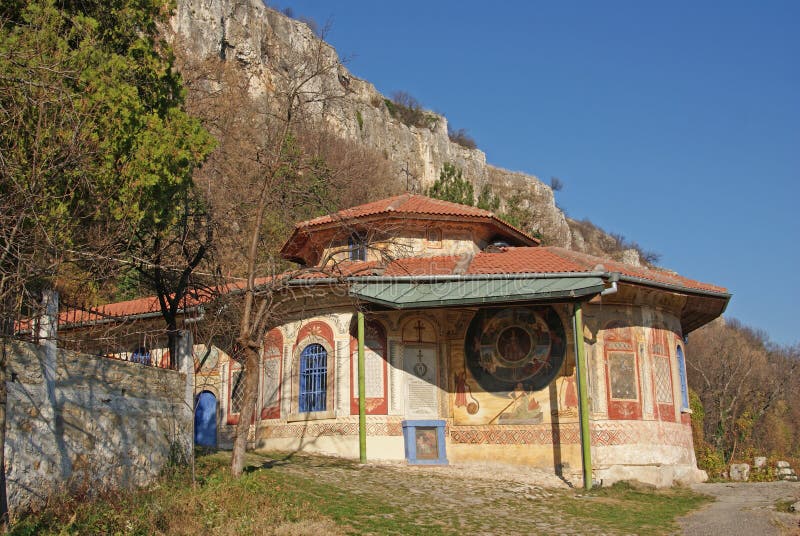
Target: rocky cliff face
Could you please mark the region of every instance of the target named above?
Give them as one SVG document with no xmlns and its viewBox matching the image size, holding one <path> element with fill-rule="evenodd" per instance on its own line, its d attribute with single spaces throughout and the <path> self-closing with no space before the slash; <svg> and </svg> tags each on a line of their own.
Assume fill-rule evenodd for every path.
<svg viewBox="0 0 800 536">
<path fill-rule="evenodd" d="M 466 178 L 473 182 L 476 193 L 488 182 L 503 200 L 517 194 L 532 214 L 531 229 L 540 232 L 550 244 L 590 251 L 584 240 L 575 240 L 567 218 L 556 205 L 552 189 L 534 176 L 509 171 L 487 164 L 485 155 L 481 150 L 465 148 L 449 140 L 446 117 L 431 114 L 429 127 L 408 126 L 392 115 L 385 103 L 385 99 L 371 83 L 353 76 L 342 64 L 334 48 L 322 42 L 307 25 L 268 8 L 259 0 L 178 0 L 176 12 L 172 19 L 170 37 L 175 48 L 196 59 L 215 57 L 236 62 L 248 76 L 253 97 L 267 97 L 280 83 L 281 77 L 292 63 L 320 53 L 328 64 L 336 66 L 314 80 L 314 90 L 340 93 L 343 98 L 318 103 L 315 112 L 324 117 L 330 128 L 344 138 L 358 142 L 381 153 L 392 162 L 395 179 L 405 182 L 411 191 L 421 191 L 437 179 L 444 164 L 450 162 L 461 168 Z"/>
</svg>

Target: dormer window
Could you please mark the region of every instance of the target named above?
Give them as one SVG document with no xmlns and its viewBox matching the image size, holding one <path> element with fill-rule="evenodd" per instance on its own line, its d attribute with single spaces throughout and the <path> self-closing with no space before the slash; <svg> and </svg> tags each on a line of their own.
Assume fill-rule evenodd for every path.
<svg viewBox="0 0 800 536">
<path fill-rule="evenodd" d="M 437 248 L 437 249 L 442 247 L 442 233 L 441 229 L 437 228 L 427 228 L 426 234 L 427 246 L 430 248 Z"/>
<path fill-rule="evenodd" d="M 356 261 L 366 261 L 366 240 L 362 235 L 354 234 L 348 238 L 348 245 L 349 259 Z"/>
</svg>

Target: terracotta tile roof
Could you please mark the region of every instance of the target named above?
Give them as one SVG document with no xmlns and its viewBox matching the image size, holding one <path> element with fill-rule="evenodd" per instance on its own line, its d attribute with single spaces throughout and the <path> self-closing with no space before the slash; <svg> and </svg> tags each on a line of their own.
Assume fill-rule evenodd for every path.
<svg viewBox="0 0 800 536">
<path fill-rule="evenodd" d="M 297 278 L 310 280 L 335 276 L 411 276 L 463 274 L 476 275 L 542 273 L 575 273 L 601 271 L 614 272 L 652 282 L 677 286 L 685 289 L 727 293 L 726 288 L 689 279 L 669 271 L 634 267 L 623 263 L 557 247 L 507 247 L 498 252 L 481 252 L 473 256 L 451 256 L 415 257 L 394 260 L 384 267 L 375 261 L 347 261 L 339 263 L 333 272 L 311 271 L 304 273 Z M 91 310 L 71 309 L 60 313 L 59 325 L 98 321 L 109 318 L 131 316 L 161 312 L 156 297 L 148 297 L 99 306 Z M 244 287 L 243 281 L 228 285 L 226 291 Z M 187 299 L 187 306 L 194 306 L 202 303 L 203 299 Z M 255 281 L 259 286 L 273 279 L 266 276 Z"/>
<path fill-rule="evenodd" d="M 396 224 L 403 224 L 408 219 L 437 220 L 460 218 L 464 221 L 475 224 L 493 226 L 494 232 L 509 238 L 511 242 L 532 246 L 540 244 L 540 240 L 499 218 L 492 212 L 475 207 L 440 200 L 417 194 L 404 193 L 400 195 L 345 209 L 332 214 L 297 223 L 291 235 L 281 248 L 281 257 L 303 264 L 316 264 L 318 259 L 313 251 L 308 249 L 310 237 L 316 232 L 328 230 L 326 226 L 338 226 L 344 229 L 346 225 L 383 225 L 391 220 Z"/>
<path fill-rule="evenodd" d="M 89 322 L 94 322 L 113 317 L 122 317 L 160 312 L 160 306 L 157 297 L 142 298 L 92 307 L 87 309 L 71 308 L 59 313 L 59 325 Z"/>
<path fill-rule="evenodd" d="M 547 247 L 509 247 L 500 252 L 494 253 L 482 252 L 476 255 L 469 267 L 468 274 L 534 273 L 554 273 L 592 271 L 584 269 L 585 267 L 569 261 L 549 251 Z"/>
<path fill-rule="evenodd" d="M 311 269 L 295 275 L 289 275 L 294 279 L 317 279 L 333 277 L 339 277 L 362 276 L 375 275 L 376 271 L 382 272 L 383 270 L 378 261 L 357 261 L 345 260 L 337 262 L 333 267 L 319 270 Z"/>
<path fill-rule="evenodd" d="M 455 269 L 462 257 L 456 256 L 436 256 L 423 258 L 417 257 L 398 259 L 389 264 L 384 272 L 383 276 L 393 276 L 436 275 L 449 275 L 453 274 Z"/>
<path fill-rule="evenodd" d="M 152 296 L 137 299 L 87 307 L 69 307 L 59 313 L 59 325 L 66 325 L 95 322 L 104 320 L 149 314 L 161 314 L 160 305 L 157 297 Z M 187 296 L 185 300 L 185 307 L 190 308 L 208 302 L 213 292 L 209 291 L 206 296 Z M 230 283 L 219 288 L 218 292 L 224 293 L 245 288 L 247 282 L 239 281 L 234 283 Z M 262 277 L 255 280 L 255 285 L 262 285 L 270 281 L 273 277 Z M 28 323 L 22 328 L 27 329 Z"/>
<path fill-rule="evenodd" d="M 382 275 L 389 276 L 418 275 L 449 275 L 457 273 L 472 275 L 543 273 L 575 273 L 600 271 L 607 272 L 618 272 L 623 275 L 663 284 L 673 285 L 684 288 L 722 293 L 727 293 L 726 288 L 689 279 L 668 271 L 656 269 L 639 268 L 615 261 L 548 245 L 547 247 L 508 247 L 499 252 L 481 252 L 473 257 L 445 256 L 399 259 L 389 264 Z"/>
<path fill-rule="evenodd" d="M 675 285 L 693 289 L 723 293 L 727 293 L 727 288 L 686 278 L 674 272 L 661 269 L 652 269 L 636 267 L 623 263 L 561 248 L 552 246 L 545 248 L 565 260 L 580 264 L 589 270 L 601 263 L 607 272 L 618 272 L 625 275 L 664 284 Z"/>
<path fill-rule="evenodd" d="M 483 209 L 435 199 L 420 195 L 406 193 L 400 195 L 342 210 L 338 212 L 298 223 L 295 227 L 302 228 L 331 223 L 356 218 L 381 214 L 391 213 L 409 215 L 441 215 L 467 217 L 474 217 L 495 218 L 494 214 Z"/>
</svg>

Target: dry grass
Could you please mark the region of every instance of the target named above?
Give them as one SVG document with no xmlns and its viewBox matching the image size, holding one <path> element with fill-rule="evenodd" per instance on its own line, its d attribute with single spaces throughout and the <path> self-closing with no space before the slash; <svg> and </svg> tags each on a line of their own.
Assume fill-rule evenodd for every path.
<svg viewBox="0 0 800 536">
<path fill-rule="evenodd" d="M 10 534 L 143 534 L 288 535 L 387 534 L 519 534 L 540 533 L 669 534 L 677 528 L 673 519 L 704 503 L 708 499 L 684 489 L 660 491 L 629 486 L 616 486 L 587 494 L 565 489 L 546 489 L 528 484 L 470 477 L 459 473 L 417 471 L 403 466 L 362 466 L 352 461 L 318 456 L 282 455 L 268 457 L 249 454 L 247 471 L 240 479 L 232 479 L 227 473 L 228 453 L 220 453 L 198 458 L 198 482 L 193 486 L 185 470 L 171 473 L 149 489 L 131 493 L 108 494 L 91 500 L 63 497 L 41 512 L 24 518 L 13 527 Z"/>
</svg>

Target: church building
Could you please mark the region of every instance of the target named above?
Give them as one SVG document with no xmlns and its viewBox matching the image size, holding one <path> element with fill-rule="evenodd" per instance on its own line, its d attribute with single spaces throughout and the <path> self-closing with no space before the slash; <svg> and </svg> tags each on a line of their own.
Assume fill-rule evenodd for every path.
<svg viewBox="0 0 800 536">
<path fill-rule="evenodd" d="M 705 474 L 697 469 L 691 434 L 684 343 L 687 334 L 721 315 L 731 297 L 724 288 L 688 279 L 669 271 L 636 267 L 553 246 L 541 246 L 540 241 L 484 210 L 408 193 L 297 224 L 281 251 L 283 258 L 317 271 L 296 281 L 306 292 L 287 308 L 284 323 L 266 334 L 260 370 L 260 390 L 252 437 L 256 449 L 313 452 L 357 459 L 366 447 L 366 459 L 433 464 L 496 464 L 547 469 L 564 476 L 586 474 L 604 483 L 633 478 L 658 485 L 701 480 Z M 243 386 L 240 364 L 221 353 L 197 374 L 197 396 L 214 398 L 221 443 L 238 422 Z M 359 425 L 358 312 L 363 313 L 363 422 Z"/>
<path fill-rule="evenodd" d="M 482 209 L 408 193 L 296 224 L 280 255 L 299 266 L 280 291 L 286 293 L 280 324 L 265 334 L 259 367 L 258 404 L 251 427 L 251 447 L 266 451 L 303 451 L 360 459 L 416 464 L 496 465 L 543 469 L 585 484 L 634 479 L 662 486 L 705 479 L 696 464 L 692 441 L 684 346 L 687 334 L 723 314 L 730 297 L 725 288 L 688 279 L 666 270 L 639 267 L 547 245 Z M 195 441 L 201 445 L 230 447 L 240 414 L 244 388 L 242 365 L 217 347 L 195 344 Z M 160 321 L 158 301 L 152 298 L 106 305 L 100 313 L 72 318 L 62 314 L 60 329 L 84 329 L 116 317 L 155 333 Z M 125 341 L 129 348 L 92 348 L 95 353 L 160 366 L 170 362 L 161 325 L 159 338 Z M 183 328 L 205 321 L 201 303 L 193 303 L 183 311 Z"/>
</svg>

